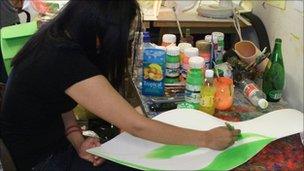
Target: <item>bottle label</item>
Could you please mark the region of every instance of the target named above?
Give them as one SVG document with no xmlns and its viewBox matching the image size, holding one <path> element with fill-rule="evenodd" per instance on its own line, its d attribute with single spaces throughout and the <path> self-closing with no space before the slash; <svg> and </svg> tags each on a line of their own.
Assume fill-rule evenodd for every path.
<svg viewBox="0 0 304 171">
<path fill-rule="evenodd" d="M 218 46 L 217 51 L 221 51 L 224 50 L 224 40 L 221 36 L 221 38 L 219 38 L 218 42 Z"/>
<path fill-rule="evenodd" d="M 180 63 L 166 63 L 166 68 L 175 69 L 175 68 L 179 68 L 180 67 Z"/>
<path fill-rule="evenodd" d="M 203 96 L 201 99 L 200 104 L 201 106 L 206 107 L 212 107 L 214 103 L 214 97 L 210 96 Z"/>
<path fill-rule="evenodd" d="M 246 97 L 250 97 L 251 96 L 256 92 L 259 90 L 253 83 L 250 83 L 246 85 L 243 92 Z"/>
<path fill-rule="evenodd" d="M 165 72 L 167 77 L 178 77 L 180 75 L 180 71 L 179 68 L 166 68 L 166 71 Z"/>
<path fill-rule="evenodd" d="M 282 91 L 280 90 L 273 90 L 269 92 L 269 97 L 275 100 L 279 100 L 282 96 Z"/>
<path fill-rule="evenodd" d="M 201 86 L 197 85 L 192 85 L 186 84 L 185 97 L 185 101 L 188 102 L 193 103 L 197 103 L 197 105 L 200 101 L 200 96 L 201 98 L 200 94 Z"/>
</svg>

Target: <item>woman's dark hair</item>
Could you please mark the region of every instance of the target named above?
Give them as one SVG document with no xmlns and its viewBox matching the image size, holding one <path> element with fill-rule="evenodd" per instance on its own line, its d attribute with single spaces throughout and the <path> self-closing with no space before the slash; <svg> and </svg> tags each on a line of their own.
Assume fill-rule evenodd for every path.
<svg viewBox="0 0 304 171">
<path fill-rule="evenodd" d="M 141 31 L 141 15 L 139 6 L 136 0 L 71 0 L 56 17 L 49 22 L 43 25 L 39 30 L 25 45 L 13 60 L 12 64 L 14 67 L 21 63 L 28 55 L 32 55 L 41 50 L 39 47 L 45 42 L 46 38 L 50 37 L 59 42 L 69 39 L 78 44 L 79 44 L 86 53 L 89 60 L 99 68 L 102 73 L 111 83 L 117 90 L 123 84 L 123 77 L 126 70 L 127 64 L 128 48 L 130 48 L 129 32 L 131 28 L 132 22 L 137 21 L 135 33 Z M 100 43 L 100 49 L 96 51 L 96 36 L 98 36 Z M 139 37 L 135 41 L 139 42 Z"/>
</svg>

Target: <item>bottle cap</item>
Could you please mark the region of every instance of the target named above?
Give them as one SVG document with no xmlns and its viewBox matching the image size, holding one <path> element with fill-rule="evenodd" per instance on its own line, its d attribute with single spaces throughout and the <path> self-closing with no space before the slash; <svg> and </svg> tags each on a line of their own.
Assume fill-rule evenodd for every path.
<svg viewBox="0 0 304 171">
<path fill-rule="evenodd" d="M 206 35 L 205 38 L 205 40 L 209 42 L 210 44 L 212 41 L 212 36 L 210 35 Z"/>
<path fill-rule="evenodd" d="M 178 46 L 179 47 L 181 52 L 184 52 L 186 48 L 189 48 L 193 46 L 189 43 L 179 43 Z"/>
<path fill-rule="evenodd" d="M 176 36 L 173 34 L 164 34 L 162 37 L 162 41 L 166 43 L 176 43 Z"/>
<path fill-rule="evenodd" d="M 179 47 L 175 46 L 168 46 L 167 49 L 167 54 L 171 56 L 175 56 L 179 55 L 179 51 L 180 53 L 179 49 L 180 51 Z"/>
<path fill-rule="evenodd" d="M 204 59 L 202 57 L 198 56 L 193 56 L 195 57 L 191 57 L 189 60 L 189 64 L 190 68 L 199 69 L 201 69 L 203 67 L 204 63 Z"/>
<path fill-rule="evenodd" d="M 211 43 L 206 40 L 198 40 L 196 43 L 196 47 L 201 51 L 210 52 L 211 47 Z"/>
<path fill-rule="evenodd" d="M 185 55 L 189 57 L 198 56 L 199 52 L 198 48 L 189 47 L 191 48 L 186 48 L 184 51 Z"/>
<path fill-rule="evenodd" d="M 223 40 L 224 38 L 224 33 L 220 32 L 212 32 L 212 40 L 215 44 L 216 43 L 220 40 Z"/>
<path fill-rule="evenodd" d="M 258 106 L 262 109 L 266 109 L 268 106 L 268 101 L 265 99 L 260 99 L 258 102 Z"/>
<path fill-rule="evenodd" d="M 214 71 L 213 70 L 209 70 L 209 69 L 205 71 L 205 77 L 212 78 L 213 78 L 214 74 Z"/>
</svg>

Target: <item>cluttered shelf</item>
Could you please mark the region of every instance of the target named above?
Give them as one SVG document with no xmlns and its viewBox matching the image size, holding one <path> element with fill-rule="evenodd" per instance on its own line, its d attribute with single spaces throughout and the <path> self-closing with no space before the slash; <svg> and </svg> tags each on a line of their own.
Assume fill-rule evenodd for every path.
<svg viewBox="0 0 304 171">
<path fill-rule="evenodd" d="M 158 14 L 151 15 L 151 10 L 150 13 L 147 9 L 143 8 L 144 14 L 144 23 L 146 28 L 155 27 L 165 28 L 166 27 L 177 28 L 177 19 L 180 23 L 181 27 L 194 28 L 233 28 L 234 26 L 233 22 L 234 22 L 232 18 L 228 17 L 218 16 L 214 16 L 214 10 L 212 15 L 208 16 L 201 13 L 199 9 L 204 7 L 204 11 L 207 11 L 206 6 L 207 8 L 210 4 L 207 3 L 214 3 L 212 2 L 205 2 L 204 6 L 200 6 L 199 3 L 195 3 L 191 9 L 186 12 L 179 12 L 175 15 L 173 10 L 169 7 L 163 6 L 159 7 L 159 10 L 156 10 Z M 240 24 L 241 27 L 247 27 L 252 25 L 249 21 L 244 18 L 240 16 L 242 18 Z M 224 15 L 226 11 L 224 12 L 222 11 L 221 15 Z M 232 12 L 228 11 L 228 16 Z M 178 5 L 177 8 L 181 8 Z"/>
</svg>

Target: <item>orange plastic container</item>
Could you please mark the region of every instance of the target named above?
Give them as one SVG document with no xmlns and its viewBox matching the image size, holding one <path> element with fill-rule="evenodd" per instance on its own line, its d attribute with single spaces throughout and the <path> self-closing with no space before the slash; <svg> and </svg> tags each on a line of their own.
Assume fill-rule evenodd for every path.
<svg viewBox="0 0 304 171">
<path fill-rule="evenodd" d="M 214 80 L 214 84 L 216 88 L 215 99 L 215 108 L 219 110 L 228 110 L 232 107 L 233 103 L 233 99 L 234 89 L 233 80 L 227 77 L 219 77 Z"/>
</svg>

